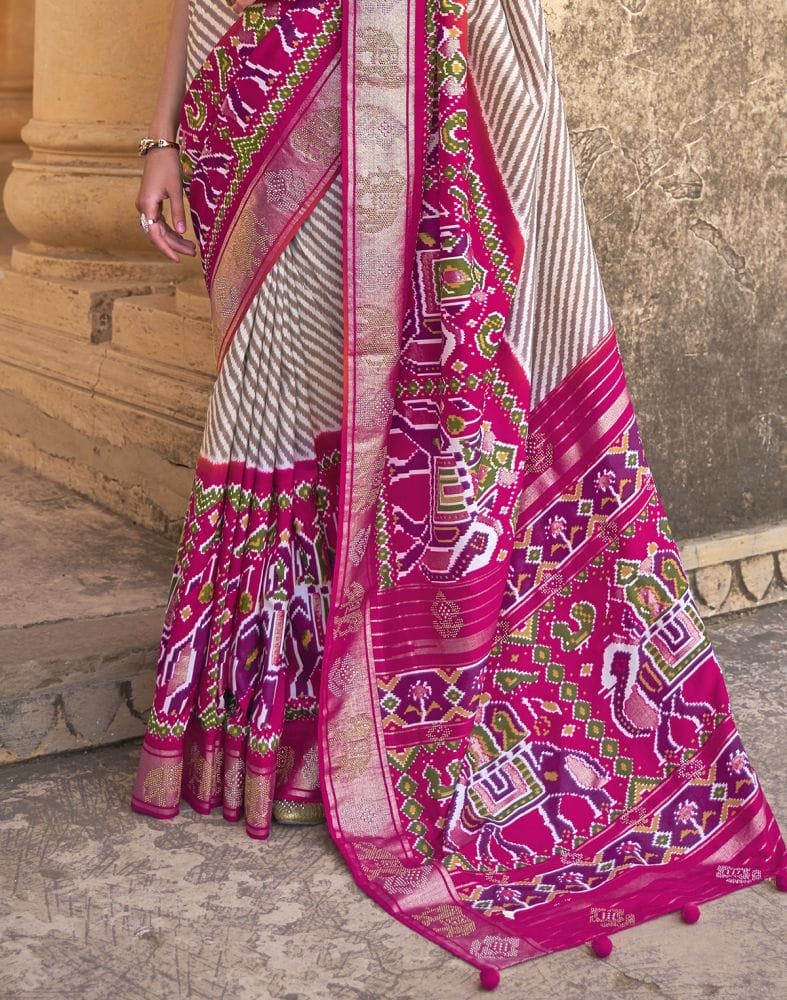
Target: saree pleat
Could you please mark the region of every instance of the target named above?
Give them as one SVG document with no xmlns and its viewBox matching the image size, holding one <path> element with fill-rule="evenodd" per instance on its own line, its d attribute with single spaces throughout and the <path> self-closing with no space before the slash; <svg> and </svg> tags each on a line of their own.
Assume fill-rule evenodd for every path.
<svg viewBox="0 0 787 1000">
<path fill-rule="evenodd" d="M 358 884 L 396 918 L 486 972 L 565 948 L 775 875 L 784 883 L 785 845 L 734 724 L 724 678 L 696 606 L 643 447 L 593 246 L 543 14 L 537 0 L 294 0 L 260 3 L 192 0 L 187 93 L 181 114 L 182 161 L 213 310 L 218 366 L 165 616 L 154 698 L 131 804 L 138 812 L 171 819 L 184 799 L 200 813 L 216 807 L 258 839 L 267 838 L 276 800 L 312 819 L 324 805 L 330 831 Z"/>
<path fill-rule="evenodd" d="M 191 501 L 179 547 L 162 645 L 157 696 L 133 800 L 137 809 L 162 817 L 177 814 L 180 795 L 200 813 L 221 805 L 225 818 L 238 821 L 244 811 L 249 834 L 266 837 L 275 798 L 288 800 L 292 812 L 319 803 L 316 740 L 316 714 L 320 656 L 336 536 L 336 467 L 342 408 L 341 179 L 337 178 L 272 268 L 238 327 L 211 393 Z M 205 596 L 207 622 L 189 633 L 189 641 L 173 639 L 172 623 L 192 608 L 184 592 L 195 587 Z M 167 665 L 182 662 L 186 651 L 191 658 L 187 675 Z M 177 707 L 168 693 L 174 681 L 181 685 Z M 304 359 L 309 359 L 313 378 L 302 379 Z M 203 545 L 188 552 L 192 533 Z M 301 522 L 309 524 L 310 536 L 304 537 Z M 211 529 L 201 530 L 206 517 Z"/>
<path fill-rule="evenodd" d="M 342 407 L 341 206 L 341 182 L 337 179 L 274 267 L 241 324 L 223 364 L 209 404 L 203 453 L 215 462 L 243 459 L 266 470 L 314 455 L 314 436 L 324 430 L 340 428 Z M 310 379 L 302 379 L 304 357 L 310 360 Z"/>
</svg>

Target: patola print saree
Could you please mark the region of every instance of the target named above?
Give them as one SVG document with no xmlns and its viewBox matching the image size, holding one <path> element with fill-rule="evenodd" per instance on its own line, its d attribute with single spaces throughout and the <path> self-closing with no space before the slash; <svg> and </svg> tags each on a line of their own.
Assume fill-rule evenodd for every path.
<svg viewBox="0 0 787 1000">
<path fill-rule="evenodd" d="M 700 617 L 644 452 L 586 222 L 543 16 L 535 0 L 297 0 L 251 4 L 193 0 L 188 85 L 181 116 L 182 165 L 211 300 L 218 369 L 166 609 L 154 699 L 131 805 L 151 817 L 174 817 L 183 799 L 201 813 L 217 807 L 254 837 L 267 838 L 272 818 L 317 819 L 321 812 L 357 883 L 395 918 L 480 968 L 484 985 L 494 986 L 498 969 L 677 910 L 690 920 L 699 903 L 785 872 L 785 846 L 736 728 L 722 674 Z"/>
</svg>

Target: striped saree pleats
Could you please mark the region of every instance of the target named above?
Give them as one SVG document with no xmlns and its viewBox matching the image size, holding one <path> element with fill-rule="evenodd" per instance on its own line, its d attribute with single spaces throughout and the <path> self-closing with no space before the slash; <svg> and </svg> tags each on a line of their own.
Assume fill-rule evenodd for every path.
<svg viewBox="0 0 787 1000">
<path fill-rule="evenodd" d="M 294 5 L 289 22 L 280 16 L 283 3 L 252 6 L 241 21 L 222 4 L 193 5 L 189 46 L 191 82 L 181 117 L 184 173 L 211 291 L 219 370 L 210 401 L 187 514 L 180 539 L 161 642 L 156 688 L 132 800 L 133 808 L 163 819 L 177 815 L 182 798 L 200 813 L 219 806 L 228 821 L 244 820 L 248 834 L 262 839 L 268 836 L 272 814 L 309 821 L 322 809 L 318 775 L 317 699 L 336 541 L 343 360 L 341 183 L 335 154 L 319 139 L 327 121 L 338 121 L 338 87 L 328 119 L 310 98 L 325 93 L 325 73 L 315 81 L 302 62 L 309 31 L 324 27 L 330 5 Z M 271 100 L 266 114 L 286 123 L 287 141 L 256 113 L 262 92 Z M 275 65 L 261 87 L 246 70 L 252 56 Z M 302 180 L 318 176 L 321 197 L 306 211 L 302 202 L 314 196 Z M 320 33 L 326 50 L 339 27 L 335 22 Z M 232 87 L 230 103 L 218 102 L 220 84 Z M 223 220 L 225 238 L 214 240 L 219 224 Z"/>
<path fill-rule="evenodd" d="M 359 885 L 394 917 L 476 966 L 492 986 L 499 968 L 588 941 L 604 953 L 609 933 L 776 876 L 784 883 L 785 845 L 732 716 L 723 674 L 700 616 L 644 451 L 590 235 L 543 15 L 537 0 L 299 0 L 246 5 L 193 0 L 188 87 L 181 118 L 184 175 L 211 299 L 218 370 L 166 611 L 156 688 L 131 806 L 154 817 L 175 817 L 183 798 L 202 813 L 218 807 L 255 837 L 266 838 L 273 815 L 285 822 L 313 821 L 324 807 L 329 829 Z"/>
</svg>

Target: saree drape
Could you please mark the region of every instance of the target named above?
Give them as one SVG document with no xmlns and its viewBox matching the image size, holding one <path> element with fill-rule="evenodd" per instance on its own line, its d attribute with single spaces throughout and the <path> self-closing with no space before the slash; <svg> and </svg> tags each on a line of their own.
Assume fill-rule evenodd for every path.
<svg viewBox="0 0 787 1000">
<path fill-rule="evenodd" d="M 218 372 L 179 547 L 164 625 L 155 694 L 131 805 L 160 819 L 177 815 L 182 798 L 203 813 L 217 806 L 255 837 L 266 838 L 276 800 L 304 813 L 324 805 L 329 829 L 359 885 L 397 919 L 495 977 L 493 971 L 776 876 L 784 885 L 785 845 L 735 726 L 721 669 L 694 601 L 643 447 L 590 237 L 542 11 L 537 0 L 295 0 L 254 4 L 193 0 L 189 82 L 180 121 L 184 177 L 211 300 Z"/>
</svg>

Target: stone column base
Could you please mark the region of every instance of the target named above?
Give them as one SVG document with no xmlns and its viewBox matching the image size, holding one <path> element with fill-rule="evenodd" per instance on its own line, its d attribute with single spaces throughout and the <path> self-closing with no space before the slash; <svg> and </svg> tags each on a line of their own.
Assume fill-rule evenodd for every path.
<svg viewBox="0 0 787 1000">
<path fill-rule="evenodd" d="M 169 536 L 177 536 L 186 507 L 216 368 L 204 293 L 195 282 L 179 293 L 171 276 L 188 274 L 174 265 L 151 276 L 126 275 L 125 279 L 84 281 L 17 272 L 7 259 L 0 262 L 0 455 L 15 460 L 140 523 Z"/>
</svg>

